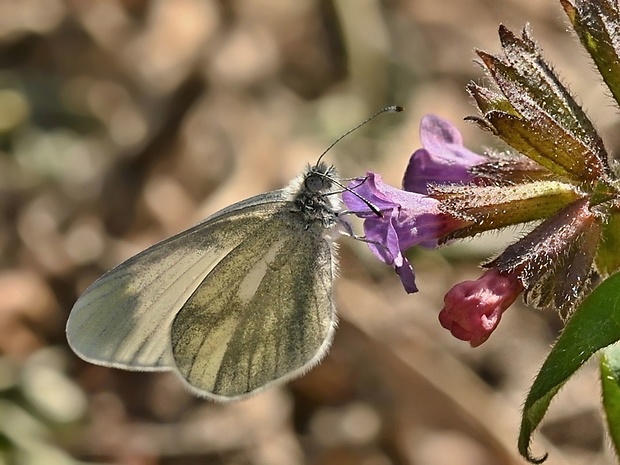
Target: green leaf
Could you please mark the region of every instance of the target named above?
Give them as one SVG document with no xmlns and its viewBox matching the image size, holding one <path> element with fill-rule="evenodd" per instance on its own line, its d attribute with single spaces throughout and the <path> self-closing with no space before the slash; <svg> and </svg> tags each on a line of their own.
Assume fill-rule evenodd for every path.
<svg viewBox="0 0 620 465">
<path fill-rule="evenodd" d="M 454 217 L 475 223 L 467 231 L 472 234 L 538 220 L 546 218 L 554 214 L 573 202 L 581 198 L 582 194 L 575 189 L 573 185 L 550 180 L 544 180 L 511 185 L 491 186 L 443 185 L 433 186 L 430 190 L 430 196 L 441 201 L 441 209 Z"/>
<path fill-rule="evenodd" d="M 502 95 L 488 88 L 480 86 L 473 82 L 468 84 L 467 89 L 469 93 L 475 100 L 480 111 L 483 115 L 490 111 L 497 110 L 510 114 L 517 117 L 521 116 L 508 100 Z"/>
<path fill-rule="evenodd" d="M 597 163 L 593 162 L 595 158 L 589 148 L 558 125 L 546 114 L 542 113 L 535 119 L 520 118 L 503 112 L 494 110 L 484 114 L 484 119 L 488 121 L 495 130 L 496 134 L 508 144 L 529 158 L 555 173 L 579 183 L 583 181 L 592 182 L 598 181 L 602 176 Z"/>
<path fill-rule="evenodd" d="M 590 54 L 600 73 L 616 101 L 620 104 L 620 45 L 617 39 L 620 29 L 620 13 L 612 1 L 604 0 L 599 0 L 595 2 L 579 2 L 577 7 L 573 6 L 568 0 L 560 0 L 560 1 L 582 44 Z"/>
<path fill-rule="evenodd" d="M 613 344 L 604 350 L 600 362 L 601 380 L 602 386 L 603 404 L 607 420 L 609 433 L 613 443 L 617 456 L 620 457 L 620 344 Z"/>
<path fill-rule="evenodd" d="M 544 363 L 531 388 L 524 405 L 518 444 L 519 452 L 532 463 L 540 463 L 546 459 L 546 455 L 542 457 L 535 457 L 531 454 L 530 445 L 532 434 L 543 418 L 553 397 L 570 377 L 596 352 L 620 340 L 620 274 L 615 274 L 600 284 L 583 302 L 568 321 L 561 335 Z"/>
<path fill-rule="evenodd" d="M 524 28 L 521 39 L 504 26 L 500 26 L 499 33 L 504 53 L 509 65 L 504 65 L 500 62 L 496 62 L 497 70 L 489 69 L 499 86 L 517 110 L 523 114 L 530 113 L 533 117 L 540 111 L 553 116 L 557 124 L 590 146 L 595 153 L 602 153 L 606 156 L 604 147 L 600 137 L 591 138 L 592 135 L 598 136 L 594 127 L 584 112 L 551 68 L 543 58 L 540 51 L 529 34 L 528 28 Z"/>
<path fill-rule="evenodd" d="M 497 113 L 499 98 L 483 94 L 476 88 L 469 88 L 483 114 L 484 118 L 488 120 L 501 138 L 528 157 L 532 154 L 518 139 L 524 139 L 547 161 L 535 156 L 531 158 L 559 175 L 569 174 L 574 181 L 592 184 L 603 177 L 608 179 L 612 172 L 608 165 L 608 156 L 602 141 L 590 120 L 542 56 L 526 27 L 523 31 L 522 36 L 518 37 L 504 26 L 500 26 L 499 33 L 504 56 L 497 56 L 478 50 L 477 54 L 486 70 L 513 109 L 507 112 L 523 122 L 527 133 L 512 137 L 490 119 L 490 112 Z M 553 147 L 545 147 L 540 138 L 553 142 Z"/>
<path fill-rule="evenodd" d="M 618 252 L 620 249 L 620 212 L 615 211 L 608 215 L 606 222 L 603 225 L 601 242 L 597 251 L 596 262 L 597 269 L 602 276 L 606 276 L 614 273 L 620 269 L 620 255 Z"/>
</svg>

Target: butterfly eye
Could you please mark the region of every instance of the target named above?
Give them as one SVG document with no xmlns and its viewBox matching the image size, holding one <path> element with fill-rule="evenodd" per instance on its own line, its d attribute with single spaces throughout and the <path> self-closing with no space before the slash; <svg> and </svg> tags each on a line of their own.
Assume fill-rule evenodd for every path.
<svg viewBox="0 0 620 465">
<path fill-rule="evenodd" d="M 304 182 L 305 186 L 309 191 L 314 192 L 319 192 L 327 188 L 328 184 L 327 180 L 323 177 L 319 175 L 311 173 L 311 174 L 307 176 Z"/>
</svg>

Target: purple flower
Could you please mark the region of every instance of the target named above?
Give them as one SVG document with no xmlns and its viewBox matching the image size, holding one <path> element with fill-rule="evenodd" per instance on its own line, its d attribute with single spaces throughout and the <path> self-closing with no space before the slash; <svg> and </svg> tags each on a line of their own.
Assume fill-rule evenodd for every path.
<svg viewBox="0 0 620 465">
<path fill-rule="evenodd" d="M 385 263 L 394 267 L 408 293 L 417 292 L 414 272 L 403 252 L 414 245 L 418 244 L 430 247 L 435 247 L 439 238 L 464 224 L 439 210 L 439 201 L 417 193 L 409 192 L 384 184 L 379 175 L 369 172 L 366 177 L 353 180 L 347 188 L 356 192 L 359 197 L 348 191 L 343 192 L 343 200 L 351 212 L 364 219 L 365 236 L 374 255 Z M 371 208 L 370 204 L 380 211 L 380 215 Z"/>
<path fill-rule="evenodd" d="M 440 324 L 451 332 L 455 338 L 465 341 L 469 341 L 472 347 L 477 347 L 486 341 L 499 323 L 503 312 L 513 303 L 524 288 L 516 273 L 502 273 L 493 267 L 476 281 L 465 281 L 454 286 L 444 297 L 444 307 L 439 314 Z"/>
<path fill-rule="evenodd" d="M 420 127 L 420 137 L 423 147 L 415 151 L 411 157 L 403 179 L 403 186 L 406 191 L 428 194 L 427 184 L 452 184 L 456 183 L 463 184 L 471 182 L 473 178 L 469 171 L 471 167 L 482 164 L 488 161 L 486 158 L 467 149 L 463 145 L 461 133 L 449 122 L 435 115 L 429 114 L 423 117 Z"/>
</svg>

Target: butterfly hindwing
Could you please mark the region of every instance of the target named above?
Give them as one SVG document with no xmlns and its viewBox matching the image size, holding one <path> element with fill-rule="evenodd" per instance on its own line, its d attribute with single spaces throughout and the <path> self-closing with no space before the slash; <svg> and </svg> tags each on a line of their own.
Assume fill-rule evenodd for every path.
<svg viewBox="0 0 620 465">
<path fill-rule="evenodd" d="M 223 399 L 233 399 L 242 397 L 275 382 L 298 376 L 320 360 L 330 344 L 336 319 L 332 298 L 332 287 L 335 264 L 331 242 L 326 236 L 324 226 L 317 222 L 307 223 L 300 220 L 299 213 L 284 209 L 271 217 L 249 237 L 241 243 L 216 265 L 177 314 L 172 325 L 171 338 L 176 368 L 184 379 L 200 394 Z"/>
</svg>

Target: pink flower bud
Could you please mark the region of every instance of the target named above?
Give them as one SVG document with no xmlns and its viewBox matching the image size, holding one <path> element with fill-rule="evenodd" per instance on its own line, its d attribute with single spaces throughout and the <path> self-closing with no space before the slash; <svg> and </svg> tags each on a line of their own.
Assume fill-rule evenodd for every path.
<svg viewBox="0 0 620 465">
<path fill-rule="evenodd" d="M 444 307 L 439 314 L 439 320 L 441 325 L 450 331 L 453 336 L 460 340 L 469 341 L 472 347 L 477 347 L 486 341 L 499 323 L 503 313 L 515 300 L 523 290 L 523 286 L 515 274 L 504 274 L 493 268 L 487 271 L 482 277 L 475 281 L 465 281 L 454 286 L 444 297 Z"/>
</svg>

